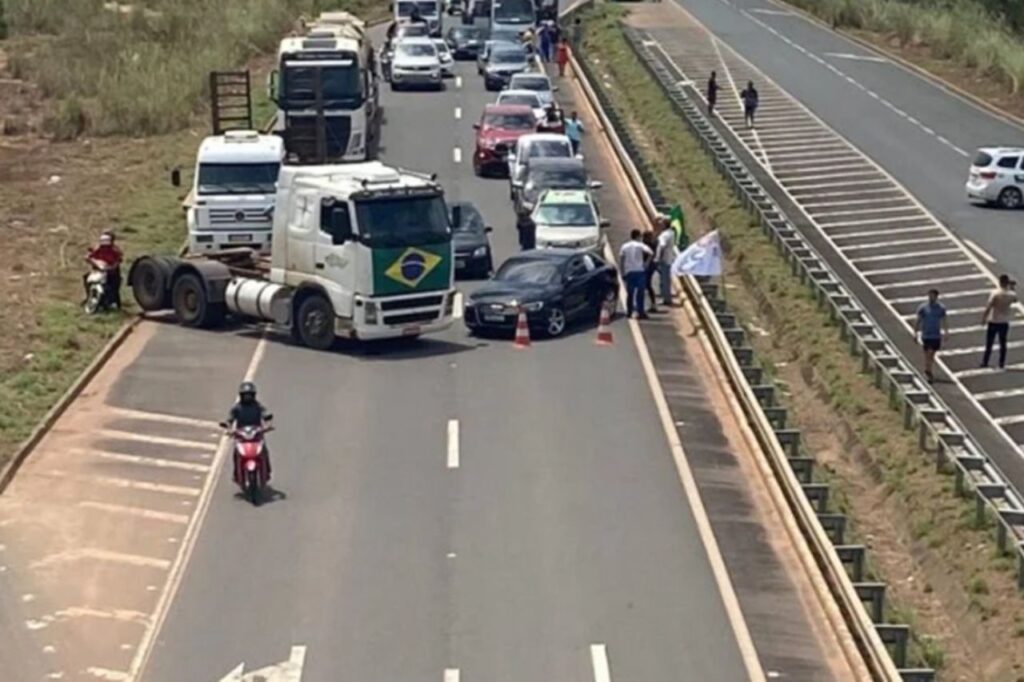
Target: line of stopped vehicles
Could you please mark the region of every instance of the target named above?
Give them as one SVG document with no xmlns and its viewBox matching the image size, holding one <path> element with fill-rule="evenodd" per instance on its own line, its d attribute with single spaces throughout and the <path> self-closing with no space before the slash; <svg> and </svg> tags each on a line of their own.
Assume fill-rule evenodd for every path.
<svg viewBox="0 0 1024 682">
<path fill-rule="evenodd" d="M 457 316 L 456 277 L 486 279 L 465 298 L 462 316 L 470 333 L 510 332 L 523 311 L 533 332 L 556 337 L 578 321 L 597 322 L 602 307 L 617 300 L 618 279 L 615 267 L 602 256 L 608 222 L 601 217 L 594 194 L 601 184 L 590 179 L 583 159 L 564 132 L 564 117 L 554 100 L 555 87 L 520 40 L 521 32 L 533 26 L 537 10 L 529 0 L 533 19 L 516 27 L 492 21 L 489 30 L 468 23 L 452 27 L 438 45 L 431 23 L 399 21 L 387 44 L 375 52 L 364 23 L 347 12 L 323 13 L 301 36 L 284 39 L 268 87 L 277 108 L 272 133 L 262 135 L 253 128 L 251 102 L 231 103 L 230 74 L 211 74 L 215 130 L 200 144 L 190 190 L 183 203 L 190 237 L 184 256 L 145 255 L 132 262 L 127 281 L 139 306 L 146 312 L 170 311 L 179 323 L 191 327 L 218 327 L 230 319 L 268 323 L 291 334 L 297 343 L 316 349 L 330 349 L 338 339 L 412 338 L 450 328 Z M 476 60 L 487 88 L 499 90 L 496 103 L 486 105 L 477 122 L 473 166 L 478 175 L 507 177 L 522 251 L 495 268 L 489 236 L 492 230 L 471 201 L 448 202 L 437 176 L 387 165 L 373 158 L 381 132 L 378 97 L 382 81 L 403 86 L 442 84 L 455 60 Z M 415 57 L 421 76 L 406 79 L 401 54 Z M 240 108 L 248 113 L 231 120 L 227 113 Z M 181 171 L 174 170 L 171 182 L 182 185 Z M 235 130 L 227 124 L 240 119 L 244 123 Z"/>
</svg>

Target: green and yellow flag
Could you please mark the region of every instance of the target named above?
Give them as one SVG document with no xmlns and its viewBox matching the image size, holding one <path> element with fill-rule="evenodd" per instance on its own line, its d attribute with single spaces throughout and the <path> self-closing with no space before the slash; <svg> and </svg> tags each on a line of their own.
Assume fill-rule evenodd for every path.
<svg viewBox="0 0 1024 682">
<path fill-rule="evenodd" d="M 688 238 L 685 229 L 685 217 L 681 205 L 675 204 L 672 208 L 669 215 L 669 221 L 672 228 L 675 233 L 677 247 L 681 249 L 685 248 L 688 244 Z"/>
</svg>

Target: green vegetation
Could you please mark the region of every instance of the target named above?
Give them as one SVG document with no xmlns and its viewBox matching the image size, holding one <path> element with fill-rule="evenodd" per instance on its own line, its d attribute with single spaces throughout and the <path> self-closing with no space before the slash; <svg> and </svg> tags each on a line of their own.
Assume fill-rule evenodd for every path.
<svg viewBox="0 0 1024 682">
<path fill-rule="evenodd" d="M 791 4 L 806 10 L 831 23 L 834 27 L 868 31 L 894 37 L 901 47 L 916 45 L 926 46 L 933 58 L 950 61 L 973 70 L 980 76 L 992 78 L 1007 86 L 1016 94 L 1024 85 L 1024 46 L 1021 34 L 1012 32 L 1009 27 L 1024 28 L 1024 3 L 993 0 L 983 3 L 972 0 L 951 0 L 947 2 L 905 2 L 901 0 L 785 0 Z"/>
<path fill-rule="evenodd" d="M 795 427 L 838 440 L 841 444 L 828 446 L 850 452 L 832 452 L 823 467 L 839 507 L 851 515 L 862 538 L 866 533 L 874 546 L 883 534 L 913 543 L 914 563 L 943 566 L 927 578 L 941 579 L 944 574 L 961 576 L 959 584 L 970 586 L 970 608 L 982 622 L 1002 617 L 994 605 L 1019 613 L 1012 572 L 1006 572 L 990 551 L 964 551 L 965 547 L 992 548 L 988 523 L 976 524 L 973 506 L 952 494 L 951 478 L 936 475 L 934 465 L 919 451 L 914 433 L 904 431 L 900 415 L 892 410 L 839 338 L 838 331 L 805 285 L 795 278 L 777 250 L 745 211 L 658 86 L 634 55 L 620 30 L 621 6 L 601 5 L 583 14 L 585 30 L 582 52 L 619 116 L 623 116 L 645 166 L 652 172 L 664 194 L 674 200 L 682 198 L 696 223 L 719 229 L 724 236 L 730 283 L 744 282 L 728 289 L 729 306 L 748 330 L 749 341 L 773 380 L 786 379 L 790 394 L 800 391 L 799 401 L 786 398 Z M 915 628 L 912 655 L 924 665 L 956 668 L 962 664 L 955 649 L 946 651 L 941 640 L 924 637 Z M 910 583 L 901 580 L 892 584 L 888 600 L 902 622 L 913 622 L 909 607 L 921 593 L 934 594 L 936 589 L 928 579 Z M 889 577 L 905 577 L 906 564 L 896 563 Z M 750 331 L 754 325 L 770 329 L 767 336 Z M 864 499 L 865 485 L 871 490 L 871 498 Z M 933 598 L 923 606 L 931 614 Z"/>
<path fill-rule="evenodd" d="M 131 4 L 89 0 L 6 0 L 8 21 L 12 35 L 21 39 L 9 52 L 14 74 L 38 83 L 45 95 L 58 101 L 46 125 L 58 138 L 69 139 L 87 131 L 96 134 L 154 134 L 179 130 L 187 124 L 191 115 L 205 103 L 208 71 L 236 67 L 252 56 L 274 49 L 281 36 L 292 27 L 299 16 L 344 7 L 366 18 L 386 8 L 386 3 L 363 0 L 148 0 Z"/>
</svg>

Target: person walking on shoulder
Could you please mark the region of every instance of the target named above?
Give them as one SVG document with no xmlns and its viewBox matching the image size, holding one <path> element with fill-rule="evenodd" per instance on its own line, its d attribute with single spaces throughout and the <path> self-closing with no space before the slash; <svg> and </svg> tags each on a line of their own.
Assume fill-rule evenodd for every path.
<svg viewBox="0 0 1024 682">
<path fill-rule="evenodd" d="M 585 129 L 582 123 L 579 119 L 576 111 L 572 111 L 570 118 L 564 122 L 565 133 L 571 143 L 573 154 L 577 155 L 580 153 L 581 139 Z"/>
<path fill-rule="evenodd" d="M 556 61 L 558 68 L 559 77 L 565 77 L 565 71 L 569 56 L 569 51 L 568 43 L 563 39 L 557 44 L 556 51 Z"/>
<path fill-rule="evenodd" d="M 650 297 L 651 304 L 647 310 L 651 313 L 657 313 L 657 296 L 654 287 L 654 280 L 657 269 L 657 263 L 654 254 L 656 250 L 657 242 L 657 234 L 653 231 L 644 231 L 641 240 L 651 251 L 651 256 L 645 256 L 645 294 Z"/>
<path fill-rule="evenodd" d="M 1008 334 L 1013 304 L 1017 302 L 1018 298 L 1015 290 L 1017 282 L 1004 274 L 999 277 L 998 286 L 991 294 L 982 316 L 982 323 L 987 325 L 985 347 L 981 367 L 988 367 L 995 340 L 999 339 L 999 367 L 1004 368 L 1006 363 Z"/>
<path fill-rule="evenodd" d="M 943 305 L 938 301 L 939 291 L 933 288 L 928 291 L 928 300 L 919 307 L 917 311 L 915 327 L 915 334 L 920 342 L 923 350 L 925 374 L 929 383 L 934 382 L 934 362 L 936 354 L 941 350 L 942 341 L 948 337 L 947 311 Z"/>
<path fill-rule="evenodd" d="M 714 110 L 717 100 L 717 95 L 719 88 L 717 81 L 716 72 L 712 71 L 707 84 L 707 104 L 709 116 L 714 116 Z"/>
<path fill-rule="evenodd" d="M 646 277 L 645 260 L 653 255 L 653 251 L 641 241 L 641 231 L 635 228 L 631 233 L 631 239 L 620 248 L 620 265 L 627 290 L 627 318 L 632 317 L 635 309 L 638 319 L 647 319 L 644 305 Z"/>
<path fill-rule="evenodd" d="M 657 236 L 655 255 L 655 260 L 659 278 L 660 291 L 663 304 L 667 307 L 671 307 L 673 303 L 671 267 L 678 254 L 676 243 L 676 233 L 668 218 L 661 217 L 661 229 Z"/>
<path fill-rule="evenodd" d="M 748 81 L 747 87 L 741 92 L 741 97 L 744 110 L 745 121 L 748 128 L 753 128 L 755 124 L 755 118 L 756 110 L 759 104 L 759 96 L 758 92 L 751 81 Z"/>
</svg>

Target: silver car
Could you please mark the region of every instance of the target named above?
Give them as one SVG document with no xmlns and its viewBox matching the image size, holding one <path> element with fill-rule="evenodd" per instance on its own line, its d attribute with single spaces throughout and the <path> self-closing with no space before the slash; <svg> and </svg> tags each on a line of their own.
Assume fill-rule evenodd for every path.
<svg viewBox="0 0 1024 682">
<path fill-rule="evenodd" d="M 996 205 L 1009 209 L 1024 207 L 1024 148 L 998 147 L 979 148 L 973 160 L 966 185 L 966 192 L 969 201 Z"/>
</svg>

